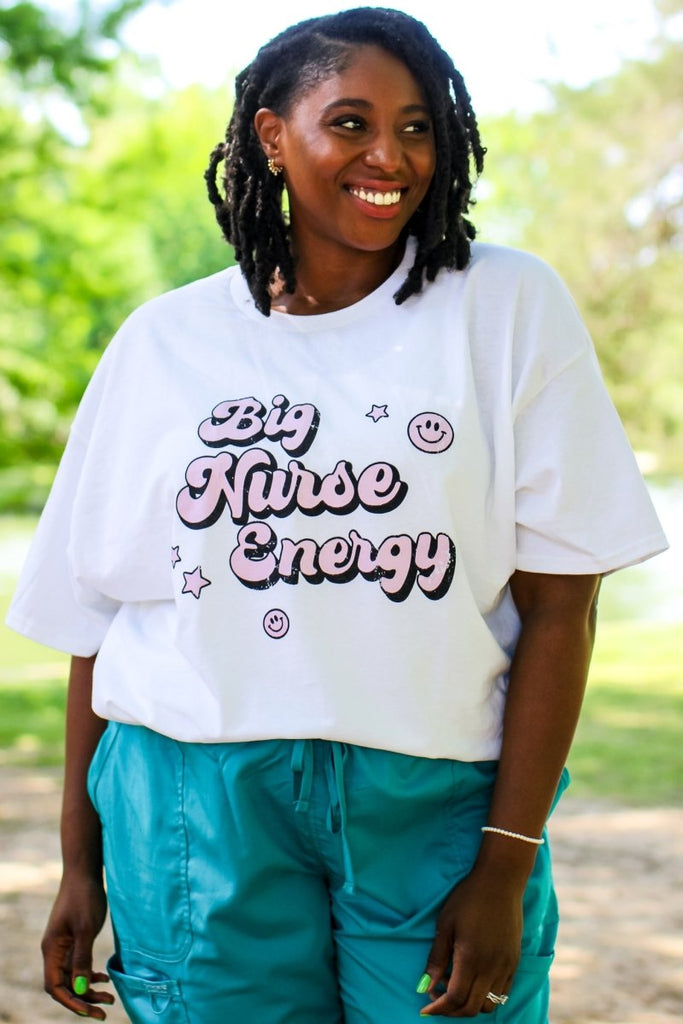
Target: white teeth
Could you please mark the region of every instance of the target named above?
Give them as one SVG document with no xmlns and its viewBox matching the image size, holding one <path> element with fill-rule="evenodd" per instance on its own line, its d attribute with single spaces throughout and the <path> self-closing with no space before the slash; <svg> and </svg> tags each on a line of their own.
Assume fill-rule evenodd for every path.
<svg viewBox="0 0 683 1024">
<path fill-rule="evenodd" d="M 350 188 L 350 191 L 353 195 L 368 203 L 380 206 L 389 206 L 398 204 L 401 198 L 401 194 L 400 190 L 385 192 L 378 191 L 374 192 L 363 189 Z"/>
</svg>

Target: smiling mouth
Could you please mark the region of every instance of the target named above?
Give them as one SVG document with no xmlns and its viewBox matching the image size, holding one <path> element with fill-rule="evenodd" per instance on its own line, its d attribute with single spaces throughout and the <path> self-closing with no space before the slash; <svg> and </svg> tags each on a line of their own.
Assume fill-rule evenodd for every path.
<svg viewBox="0 0 683 1024">
<path fill-rule="evenodd" d="M 349 187 L 348 190 L 351 194 L 362 201 L 374 206 L 389 207 L 398 205 L 402 196 L 401 190 L 394 190 L 385 192 L 361 188 Z"/>
<path fill-rule="evenodd" d="M 446 436 L 446 432 L 442 431 L 437 438 L 425 438 L 419 425 L 417 428 L 417 432 L 421 440 L 426 444 L 435 444 L 440 443 L 442 439 Z"/>
</svg>

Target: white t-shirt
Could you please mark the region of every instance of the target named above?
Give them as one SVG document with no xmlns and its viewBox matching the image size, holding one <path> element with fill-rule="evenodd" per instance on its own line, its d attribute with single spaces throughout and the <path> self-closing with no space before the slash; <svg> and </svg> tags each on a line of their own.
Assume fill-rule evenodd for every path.
<svg viewBox="0 0 683 1024">
<path fill-rule="evenodd" d="M 520 624 L 506 584 L 514 570 L 561 574 L 604 573 L 651 556 L 667 545 L 620 424 L 602 383 L 590 341 L 565 287 L 543 262 L 514 250 L 476 244 L 467 270 L 447 273 L 398 308 L 392 298 L 412 261 L 412 251 L 382 287 L 351 307 L 321 316 L 261 316 L 238 269 L 230 269 L 148 302 L 128 319 L 107 350 L 87 390 L 8 617 L 11 627 L 44 643 L 83 657 L 97 652 L 93 706 L 102 717 L 141 724 L 181 740 L 208 741 L 318 737 L 425 756 L 472 760 L 498 757 L 507 675 Z"/>
</svg>

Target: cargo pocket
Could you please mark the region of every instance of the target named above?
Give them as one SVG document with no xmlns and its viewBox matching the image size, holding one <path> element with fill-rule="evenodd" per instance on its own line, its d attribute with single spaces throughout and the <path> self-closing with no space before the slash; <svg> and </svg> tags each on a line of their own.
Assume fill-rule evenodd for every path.
<svg viewBox="0 0 683 1024">
<path fill-rule="evenodd" d="M 157 1021 L 161 1024 L 189 1024 L 186 1008 L 182 998 L 179 984 L 173 979 L 161 977 L 151 979 L 123 973 L 120 962 L 115 955 L 108 962 L 107 969 L 125 1010 L 133 1024 L 153 1024 Z"/>
<path fill-rule="evenodd" d="M 516 971 L 507 1003 L 496 1010 L 488 1019 L 503 1024 L 548 1024 L 549 998 L 549 973 L 555 954 L 544 956 L 522 955 Z"/>
<path fill-rule="evenodd" d="M 112 724 L 107 729 L 93 758 L 89 778 L 89 793 L 101 820 L 107 892 L 113 927 L 121 950 L 149 960 L 151 966 L 157 963 L 177 963 L 185 958 L 191 945 L 187 839 L 184 806 L 184 759 L 180 743 L 139 726 Z"/>
<path fill-rule="evenodd" d="M 88 770 L 87 781 L 88 794 L 95 808 L 99 811 L 96 794 L 97 785 L 110 751 L 115 742 L 119 727 L 117 723 L 109 722 L 101 736 L 97 745 Z"/>
</svg>

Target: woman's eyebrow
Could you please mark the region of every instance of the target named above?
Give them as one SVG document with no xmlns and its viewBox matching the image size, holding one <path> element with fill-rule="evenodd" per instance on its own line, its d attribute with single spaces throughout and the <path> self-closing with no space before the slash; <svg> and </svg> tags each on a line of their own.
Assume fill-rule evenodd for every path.
<svg viewBox="0 0 683 1024">
<path fill-rule="evenodd" d="M 338 108 L 353 108 L 365 110 L 371 110 L 373 105 L 370 101 L 358 98 L 341 98 L 331 102 L 322 109 L 325 114 L 331 113 Z M 401 108 L 401 113 L 406 114 L 419 113 L 430 117 L 430 110 L 426 105 L 420 104 L 410 104 Z"/>
</svg>

